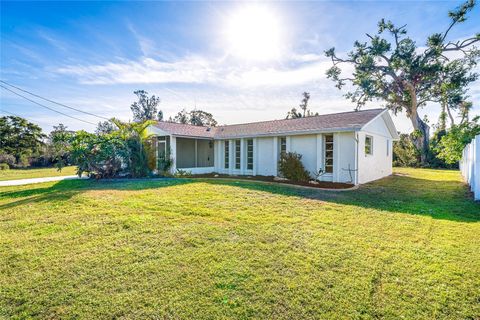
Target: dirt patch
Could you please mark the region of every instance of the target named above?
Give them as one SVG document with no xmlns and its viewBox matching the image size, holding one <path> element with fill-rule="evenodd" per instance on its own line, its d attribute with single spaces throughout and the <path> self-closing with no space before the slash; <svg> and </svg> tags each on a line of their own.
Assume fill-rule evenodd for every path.
<svg viewBox="0 0 480 320">
<path fill-rule="evenodd" d="M 349 189 L 355 186 L 352 184 L 344 183 L 340 183 L 320 181 L 317 183 L 299 182 L 287 180 L 277 180 L 272 176 L 259 176 L 261 175 L 253 176 L 241 176 L 237 175 L 215 174 L 197 174 L 189 177 L 196 178 L 210 178 L 208 179 L 223 178 L 234 179 L 252 181 L 258 181 L 279 183 L 289 185 L 293 185 L 304 186 L 322 189 Z"/>
</svg>

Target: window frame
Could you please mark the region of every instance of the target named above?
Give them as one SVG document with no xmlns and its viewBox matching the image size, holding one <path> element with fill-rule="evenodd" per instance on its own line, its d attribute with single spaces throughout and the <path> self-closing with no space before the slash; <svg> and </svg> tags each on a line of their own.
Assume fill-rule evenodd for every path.
<svg viewBox="0 0 480 320">
<path fill-rule="evenodd" d="M 225 169 L 229 169 L 230 161 L 229 162 L 230 152 L 230 141 L 228 140 L 227 139 L 224 143 L 224 167 Z"/>
<path fill-rule="evenodd" d="M 234 143 L 234 156 L 235 154 L 234 161 L 234 167 L 236 170 L 240 170 L 241 168 L 241 141 L 240 139 L 236 139 Z"/>
<path fill-rule="evenodd" d="M 369 135 L 365 135 L 365 143 L 364 148 L 365 156 L 369 156 L 373 155 L 373 136 Z M 369 151 L 367 153 L 367 146 L 369 147 Z M 370 141 L 368 145 L 367 143 L 367 139 L 368 140 Z"/>
<path fill-rule="evenodd" d="M 247 139 L 246 142 L 246 169 L 249 170 L 253 170 L 254 156 L 254 148 L 253 139 Z"/>
<path fill-rule="evenodd" d="M 285 136 L 281 137 L 280 136 L 279 145 L 279 153 L 280 155 L 285 154 L 287 153 L 286 138 Z M 283 149 L 285 150 L 282 150 Z"/>
<path fill-rule="evenodd" d="M 324 162 L 324 168 L 325 174 L 333 174 L 334 170 L 334 137 L 333 133 L 328 135 L 324 135 Z M 327 151 L 331 151 L 331 157 L 327 157 Z M 327 160 L 331 160 L 331 165 L 327 165 Z M 331 137 L 331 141 L 327 141 L 327 137 Z M 332 169 L 330 170 L 332 171 L 327 171 L 327 167 Z M 327 146 L 330 147 L 331 145 L 331 148 L 327 148 Z"/>
</svg>

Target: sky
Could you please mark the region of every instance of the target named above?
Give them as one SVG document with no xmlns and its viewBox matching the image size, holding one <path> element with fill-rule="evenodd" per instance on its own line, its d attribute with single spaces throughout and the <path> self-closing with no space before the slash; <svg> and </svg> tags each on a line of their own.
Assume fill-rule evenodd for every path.
<svg viewBox="0 0 480 320">
<path fill-rule="evenodd" d="M 460 5 L 462 1 L 422 2 L 403 1 L 275 2 L 134 2 L 129 1 L 81 2 L 16 2 L 0 1 L 0 79 L 41 96 L 106 118 L 116 117 L 125 120 L 132 118 L 130 106 L 136 99 L 133 91 L 142 89 L 161 98 L 160 108 L 167 119 L 182 109 L 201 109 L 212 113 L 220 124 L 231 124 L 284 118 L 289 110 L 300 103 L 302 91 L 311 93 L 310 109 L 321 114 L 354 110 L 355 105 L 343 97 L 347 90 L 339 91 L 324 73 L 332 64 L 324 55 L 325 50 L 334 47 L 341 56 L 350 51 L 355 40 L 366 41 L 366 33 L 375 34 L 378 20 L 385 18 L 399 25 L 406 25 L 410 36 L 422 47 L 430 34 L 445 30 L 449 23 L 448 11 Z M 88 123 L 59 114 L 34 104 L 0 87 L 0 115 L 15 113 L 39 125 L 47 132 L 55 125 L 63 123 L 73 130 L 93 131 L 100 118 L 81 113 L 23 94 L 32 99 Z M 462 39 L 479 32 L 480 5 L 469 14 L 469 19 L 450 32 L 450 40 Z M 473 114 L 480 114 L 480 81 L 471 85 L 469 93 L 474 105 Z M 393 117 L 398 131 L 411 132 L 412 126 L 405 115 L 400 114 Z M 437 122 L 440 106 L 432 104 L 422 110 L 421 115 L 427 115 L 432 125 Z M 382 107 L 382 101 L 374 101 L 363 108 Z"/>
</svg>

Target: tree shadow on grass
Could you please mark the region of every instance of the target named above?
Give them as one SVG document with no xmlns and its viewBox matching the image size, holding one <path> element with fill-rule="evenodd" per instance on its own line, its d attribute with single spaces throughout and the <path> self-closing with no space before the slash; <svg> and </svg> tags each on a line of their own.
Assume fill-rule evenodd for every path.
<svg viewBox="0 0 480 320">
<path fill-rule="evenodd" d="M 181 179 L 142 180 L 122 180 L 99 181 L 89 180 L 62 180 L 46 187 L 44 183 L 10 187 L 5 187 L 6 191 L 0 191 L 0 201 L 7 199 L 6 203 L 0 205 L 0 210 L 11 208 L 22 205 L 46 202 L 55 201 L 67 201 L 76 195 L 91 190 L 139 190 L 161 188 L 185 184 L 191 182 Z M 9 191 L 9 188 L 15 188 L 15 190 Z M 8 200 L 19 199 L 9 202 Z"/>
<path fill-rule="evenodd" d="M 230 182 L 209 180 L 208 183 L 233 185 L 238 187 L 290 196 L 300 197 L 345 205 L 349 205 L 369 209 L 374 209 L 392 213 L 402 213 L 431 216 L 432 218 L 462 222 L 480 222 L 480 203 L 473 201 L 470 193 L 465 185 L 455 180 L 432 180 L 422 179 L 406 176 L 391 176 L 361 186 L 356 190 L 330 191 L 314 189 L 302 189 L 290 186 L 278 185 L 270 185 L 247 181 Z"/>
<path fill-rule="evenodd" d="M 374 209 L 392 213 L 403 213 L 430 216 L 434 218 L 462 222 L 480 222 L 480 204 L 473 201 L 465 185 L 458 181 L 421 179 L 408 176 L 391 176 L 380 180 L 360 186 L 357 190 L 345 191 L 330 191 L 299 188 L 292 186 L 241 180 L 191 179 L 135 180 L 103 181 L 79 180 L 65 180 L 46 187 L 42 185 L 32 185 L 9 191 L 0 192 L 0 200 L 8 201 L 0 206 L 0 210 L 28 204 L 53 201 L 67 201 L 72 197 L 80 193 L 91 190 L 143 190 L 169 187 L 194 183 L 203 183 L 236 187 L 286 196 L 300 197 L 345 205 L 349 205 L 369 209 Z"/>
</svg>

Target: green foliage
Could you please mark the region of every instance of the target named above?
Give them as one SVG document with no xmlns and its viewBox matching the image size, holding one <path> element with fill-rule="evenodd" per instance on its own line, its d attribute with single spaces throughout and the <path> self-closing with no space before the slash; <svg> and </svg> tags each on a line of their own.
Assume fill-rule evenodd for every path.
<svg viewBox="0 0 480 320">
<path fill-rule="evenodd" d="M 459 125 L 453 125 L 450 129 L 440 140 L 438 144 L 435 149 L 436 149 L 439 158 L 443 160 L 448 164 L 452 164 L 456 163 L 460 160 L 462 156 L 462 152 L 464 148 L 476 135 L 480 134 L 480 130 L 479 117 L 475 117 L 472 121 L 463 123 Z"/>
<path fill-rule="evenodd" d="M 318 115 L 318 113 L 314 113 L 308 109 L 308 103 L 310 99 L 310 94 L 307 92 L 303 92 L 302 96 L 303 96 L 302 100 L 299 106 L 299 109 L 303 111 L 302 112 L 298 111 L 295 107 L 290 110 L 287 115 L 286 119 L 293 119 L 305 117 L 316 116 Z"/>
<path fill-rule="evenodd" d="M 397 27 L 390 21 L 381 20 L 378 24 L 378 33 L 374 36 L 367 34 L 369 42 L 356 41 L 345 59 L 337 56 L 334 48 L 325 51 L 325 55 L 332 59 L 332 67 L 326 72 L 327 76 L 335 82 L 337 88 L 341 89 L 348 83 L 353 84 L 353 90 L 346 93 L 345 97 L 356 103 L 358 109 L 370 101 L 377 100 L 383 101 L 388 109 L 396 113 L 405 112 L 412 122 L 413 128 L 421 134 L 413 136 L 413 141 L 419 151 L 422 164 L 426 163 L 429 150 L 429 126 L 420 117 L 418 111 L 430 102 L 442 102 L 455 109 L 461 101 L 465 99 L 466 86 L 476 79 L 477 75 L 472 71 L 480 54 L 474 44 L 480 40 L 477 34 L 460 41 L 446 41 L 450 31 L 455 25 L 466 20 L 466 15 L 474 6 L 474 1 L 468 1 L 460 7 L 449 13 L 451 20 L 450 24 L 444 32 L 434 34 L 428 38 L 427 47 L 421 47 L 412 38 L 408 37 L 405 26 Z M 352 75 L 343 75 L 339 65 L 344 63 L 351 64 L 354 68 Z M 451 60 L 445 57 L 451 52 L 456 52 L 459 57 Z"/>
<path fill-rule="evenodd" d="M 10 168 L 9 164 L 5 163 L 0 163 L 0 170 L 9 170 Z"/>
<path fill-rule="evenodd" d="M 51 151 L 52 160 L 55 164 L 56 167 L 60 170 L 64 167 L 70 164 L 70 144 L 76 132 L 67 130 L 67 127 L 62 124 L 57 125 L 59 126 L 53 126 L 54 130 L 50 132 L 49 137 L 49 147 Z"/>
<path fill-rule="evenodd" d="M 412 134 L 400 134 L 400 140 L 394 142 L 393 147 L 393 165 L 400 167 L 419 167 L 420 165 L 419 157 L 419 153 L 413 142 Z"/>
<path fill-rule="evenodd" d="M 0 153 L 0 163 L 5 163 L 9 165 L 9 167 L 13 167 L 14 166 L 16 162 L 16 158 L 13 155 L 4 153 Z"/>
<path fill-rule="evenodd" d="M 95 131 L 95 133 L 100 135 L 103 134 L 109 134 L 116 130 L 117 129 L 113 122 L 109 120 L 110 121 L 102 121 L 98 122 L 97 127 Z"/>
<path fill-rule="evenodd" d="M 292 152 L 288 152 L 281 155 L 281 158 L 278 164 L 279 168 L 279 172 L 281 173 L 284 178 L 294 181 L 307 182 L 311 179 L 309 172 L 305 168 L 301 160 L 302 155 L 297 153 Z"/>
<path fill-rule="evenodd" d="M 117 133 L 102 135 L 93 134 L 83 131 L 78 131 L 71 142 L 71 156 L 73 161 L 77 166 L 77 173 L 80 177 L 83 173 L 88 173 L 88 175 L 97 179 L 108 178 L 112 178 L 117 176 L 128 168 L 129 151 L 126 141 Z"/>
<path fill-rule="evenodd" d="M 186 111 L 186 109 L 182 109 L 174 118 L 170 118 L 169 121 L 178 123 L 187 124 L 191 124 L 197 126 L 206 126 L 213 127 L 218 124 L 214 118 L 212 114 L 202 110 L 195 109 L 191 111 Z"/>
<path fill-rule="evenodd" d="M 160 98 L 153 95 L 150 97 L 148 97 L 148 92 L 142 90 L 138 90 L 133 93 L 138 96 L 138 101 L 133 103 L 131 106 L 131 110 L 133 114 L 134 120 L 135 121 L 141 122 L 149 120 L 163 120 L 163 115 L 162 111 L 158 111 L 158 106 L 160 103 Z"/>
<path fill-rule="evenodd" d="M 41 150 L 41 148 L 44 144 L 42 140 L 46 137 L 41 128 L 23 118 L 14 116 L 6 116 L 0 118 L 0 153 L 14 156 L 16 164 L 20 166 L 29 166 L 29 158 L 33 156 L 38 155 Z"/>
<path fill-rule="evenodd" d="M 70 153 L 74 162 L 78 167 L 78 174 L 85 172 L 98 179 L 107 178 L 111 178 L 119 176 L 138 177 L 144 177 L 150 175 L 149 159 L 149 155 L 154 149 L 148 147 L 150 140 L 150 135 L 146 128 L 154 122 L 148 121 L 139 123 L 133 122 L 123 122 L 116 119 L 111 119 L 118 129 L 110 133 L 100 134 L 102 135 L 88 133 L 84 131 L 78 132 L 72 140 Z"/>
<path fill-rule="evenodd" d="M 190 171 L 179 169 L 177 169 L 174 175 L 174 177 L 180 178 L 191 177 L 193 176 L 192 172 Z"/>
</svg>

